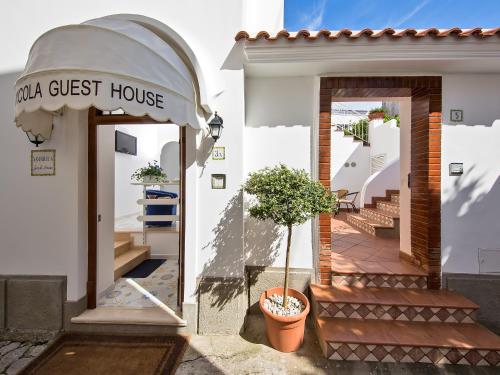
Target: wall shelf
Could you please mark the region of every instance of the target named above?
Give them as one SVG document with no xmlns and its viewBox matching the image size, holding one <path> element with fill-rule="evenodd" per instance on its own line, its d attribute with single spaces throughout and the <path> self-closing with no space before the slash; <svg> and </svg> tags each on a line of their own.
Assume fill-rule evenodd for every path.
<svg viewBox="0 0 500 375">
<path fill-rule="evenodd" d="M 147 198 L 147 187 L 154 186 L 162 187 L 163 186 L 176 186 L 180 184 L 180 180 L 167 180 L 163 182 L 131 182 L 132 185 L 137 186 L 142 186 L 143 193 L 143 197 L 137 200 L 138 205 L 142 206 L 142 212 L 143 214 L 137 217 L 138 221 L 142 222 L 142 233 L 143 245 L 147 245 L 147 239 L 146 234 L 149 228 L 144 224 L 147 222 L 160 222 L 165 221 L 176 222 L 180 220 L 180 215 L 146 215 L 146 207 L 149 205 L 179 205 L 180 201 L 179 198 L 154 198 L 156 199 Z"/>
</svg>

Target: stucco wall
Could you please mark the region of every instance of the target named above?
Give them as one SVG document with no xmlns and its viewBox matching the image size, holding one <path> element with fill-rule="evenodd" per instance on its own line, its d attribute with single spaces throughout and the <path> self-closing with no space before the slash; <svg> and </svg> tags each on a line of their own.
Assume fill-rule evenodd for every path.
<svg viewBox="0 0 500 375">
<path fill-rule="evenodd" d="M 286 78 L 247 78 L 245 82 L 246 118 L 244 156 L 244 176 L 253 171 L 266 167 L 283 163 L 291 167 L 311 171 L 311 127 L 315 116 L 314 97 L 314 77 L 288 77 Z M 279 229 L 271 223 L 262 223 L 247 217 L 245 224 L 245 248 L 246 264 L 250 265 L 283 267 L 285 262 L 286 240 Z M 294 229 L 292 240 L 291 266 L 299 268 L 312 268 L 312 251 L 311 222 L 306 223 Z"/>
<path fill-rule="evenodd" d="M 400 250 L 407 254 L 411 254 L 411 191 L 408 185 L 408 175 L 411 171 L 411 98 L 405 98 L 399 102 L 400 116 L 401 120 L 400 125 L 400 184 L 399 188 L 400 192 Z"/>
<path fill-rule="evenodd" d="M 384 123 L 383 120 L 374 120 L 369 122 L 369 126 L 370 157 L 372 157 L 383 154 L 385 155 L 385 165 L 387 165 L 396 159 L 400 159 L 400 128 L 398 128 L 396 120 L 392 120 Z"/>
<path fill-rule="evenodd" d="M 97 228 L 97 293 L 98 295 L 104 291 L 112 285 L 114 281 L 114 233 L 115 205 L 114 196 L 115 176 L 114 172 L 115 166 L 114 137 L 114 126 L 100 126 L 97 129 L 97 177 L 98 184 L 97 191 L 97 212 L 100 218 Z"/>
<path fill-rule="evenodd" d="M 365 182 L 370 175 L 370 146 L 364 145 L 362 141 L 355 141 L 352 136 L 345 136 L 343 131 L 337 131 L 332 127 L 331 140 L 332 153 L 331 162 L 331 191 L 342 189 L 346 189 L 350 192 L 360 192 Z M 356 204 L 359 208 L 360 200 L 360 194 L 357 195 Z M 355 166 L 351 165 L 355 162 Z"/>
<path fill-rule="evenodd" d="M 444 75 L 443 80 L 442 176 L 442 262 L 443 272 L 454 273 L 479 273 L 478 248 L 500 250 L 500 222 L 499 218 L 500 206 L 500 97 L 497 90 L 500 85 L 500 75 Z M 450 109 L 461 109 L 465 112 L 463 124 L 456 125 L 449 120 Z M 463 162 L 464 172 L 463 176 L 449 176 L 449 164 L 453 162 Z M 488 268 L 500 271 L 500 251 L 490 257 Z"/>
</svg>

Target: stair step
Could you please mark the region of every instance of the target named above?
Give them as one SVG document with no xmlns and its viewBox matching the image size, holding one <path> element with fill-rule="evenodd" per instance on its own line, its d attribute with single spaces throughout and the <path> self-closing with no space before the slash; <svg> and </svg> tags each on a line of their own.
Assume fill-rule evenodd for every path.
<svg viewBox="0 0 500 375">
<path fill-rule="evenodd" d="M 399 203 L 395 203 L 390 201 L 377 201 L 376 206 L 377 209 L 384 212 L 389 213 L 395 214 L 399 216 L 400 210 Z"/>
<path fill-rule="evenodd" d="M 115 258 L 119 256 L 128 251 L 132 245 L 132 240 L 128 239 L 129 240 L 120 240 L 122 241 L 115 240 L 114 243 L 114 256 Z"/>
<path fill-rule="evenodd" d="M 385 287 L 396 288 L 419 289 L 427 289 L 427 276 L 421 275 L 374 274 L 368 273 L 339 273 L 332 270 L 331 277 L 332 286 L 343 286 L 343 285 L 359 287 Z"/>
<path fill-rule="evenodd" d="M 397 230 L 392 226 L 380 223 L 372 219 L 365 218 L 359 214 L 347 214 L 346 221 L 356 227 L 373 236 L 388 238 L 399 238 L 399 230 Z"/>
<path fill-rule="evenodd" d="M 474 323 L 476 310 L 480 307 L 461 295 L 451 291 L 443 290 L 380 288 L 363 288 L 348 286 L 328 286 L 311 284 L 311 295 L 317 309 L 317 316 L 325 317 L 392 320 L 403 321 L 424 321 L 454 323 Z"/>
<path fill-rule="evenodd" d="M 114 263 L 114 279 L 116 280 L 126 273 L 134 268 L 142 262 L 147 259 L 149 259 L 150 253 L 150 246 L 139 246 L 134 248 L 133 248 L 126 252 L 115 258 Z"/>
<path fill-rule="evenodd" d="M 383 211 L 378 209 L 366 208 L 360 208 L 360 215 L 365 218 L 381 224 L 389 226 L 394 227 L 399 224 L 399 214 L 392 213 Z"/>
<path fill-rule="evenodd" d="M 130 240 L 131 238 L 131 236 L 130 232 L 126 231 L 126 232 L 115 231 L 114 234 L 114 241 L 123 241 Z"/>
<path fill-rule="evenodd" d="M 453 323 L 414 322 L 332 318 L 316 317 L 315 322 L 316 329 L 322 350 L 326 357 L 333 360 L 345 360 L 387 362 L 416 362 L 442 364 L 458 364 L 496 366 L 500 366 L 500 338 L 479 324 L 465 323 L 458 324 Z"/>
</svg>

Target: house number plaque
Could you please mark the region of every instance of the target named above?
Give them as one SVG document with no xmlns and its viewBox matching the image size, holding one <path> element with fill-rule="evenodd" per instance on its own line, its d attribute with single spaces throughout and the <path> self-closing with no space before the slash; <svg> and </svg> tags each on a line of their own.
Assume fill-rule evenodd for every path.
<svg viewBox="0 0 500 375">
<path fill-rule="evenodd" d="M 212 160 L 225 160 L 225 147 L 216 146 L 218 147 L 213 147 L 212 154 Z"/>
</svg>

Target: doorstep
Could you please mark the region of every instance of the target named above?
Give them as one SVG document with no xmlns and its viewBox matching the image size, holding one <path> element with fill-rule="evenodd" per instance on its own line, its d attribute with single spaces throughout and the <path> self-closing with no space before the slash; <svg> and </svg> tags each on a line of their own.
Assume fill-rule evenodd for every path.
<svg viewBox="0 0 500 375">
<path fill-rule="evenodd" d="M 138 308 L 114 307 L 96 307 L 98 308 L 86 310 L 78 316 L 71 318 L 71 323 L 78 324 L 102 324 L 125 325 L 159 325 L 181 327 L 187 326 L 187 322 L 181 318 L 177 316 L 173 310 L 160 307 Z"/>
</svg>

